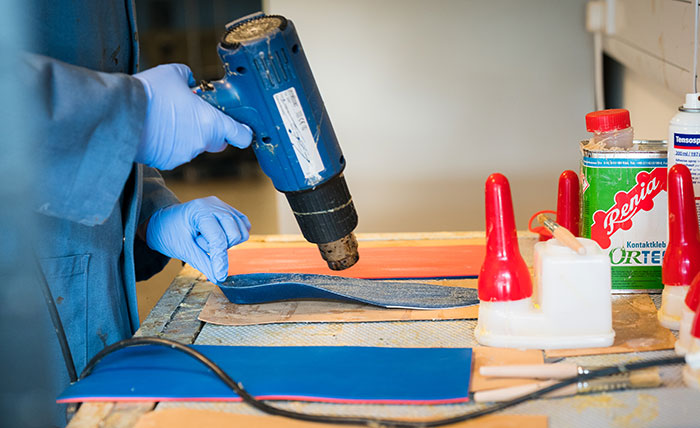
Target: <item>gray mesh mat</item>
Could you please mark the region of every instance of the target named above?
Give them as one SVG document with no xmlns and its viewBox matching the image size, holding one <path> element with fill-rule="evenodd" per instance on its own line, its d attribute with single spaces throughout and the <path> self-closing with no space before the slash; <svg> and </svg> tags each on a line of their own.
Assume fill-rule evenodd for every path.
<svg viewBox="0 0 700 428">
<path fill-rule="evenodd" d="M 241 326 L 220 326 L 206 323 L 194 344 L 211 345 L 285 346 L 359 346 L 410 347 L 472 347 L 476 344 L 473 333 L 477 320 L 461 320 L 457 321 L 418 321 L 396 322 L 346 323 L 293 323 Z"/>
</svg>

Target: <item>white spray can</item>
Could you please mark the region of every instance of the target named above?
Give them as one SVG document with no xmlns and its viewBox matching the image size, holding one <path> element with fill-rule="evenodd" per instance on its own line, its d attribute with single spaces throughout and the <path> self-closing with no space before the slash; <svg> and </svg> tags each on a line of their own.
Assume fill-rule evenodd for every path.
<svg viewBox="0 0 700 428">
<path fill-rule="evenodd" d="M 668 168 L 670 169 L 674 164 L 678 163 L 686 165 L 691 172 L 694 192 L 696 196 L 700 196 L 700 93 L 690 93 L 686 95 L 686 101 L 684 105 L 679 108 L 679 112 L 671 119 L 669 127 L 668 156 Z M 700 219 L 700 199 L 696 199 L 696 207 L 698 207 L 698 213 Z"/>
</svg>

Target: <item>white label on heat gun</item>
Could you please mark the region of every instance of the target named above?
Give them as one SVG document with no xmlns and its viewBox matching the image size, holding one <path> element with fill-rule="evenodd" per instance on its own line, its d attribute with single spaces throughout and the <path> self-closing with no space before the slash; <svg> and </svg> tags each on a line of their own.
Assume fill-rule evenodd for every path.
<svg viewBox="0 0 700 428">
<path fill-rule="evenodd" d="M 304 176 L 308 180 L 312 179 L 320 181 L 320 172 L 325 169 L 322 160 L 318 151 L 316 142 L 313 136 L 296 92 L 294 87 L 277 93 L 273 95 L 276 104 L 286 129 L 289 138 Z"/>
</svg>

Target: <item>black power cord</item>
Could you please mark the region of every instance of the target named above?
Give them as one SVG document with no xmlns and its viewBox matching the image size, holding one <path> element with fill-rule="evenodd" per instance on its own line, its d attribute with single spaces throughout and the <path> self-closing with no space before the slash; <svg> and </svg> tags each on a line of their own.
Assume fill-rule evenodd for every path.
<svg viewBox="0 0 700 428">
<path fill-rule="evenodd" d="M 36 265 L 34 270 L 45 300 L 48 311 L 59 343 L 70 381 L 72 384 L 78 380 L 77 372 L 69 345 L 66 333 L 48 283 L 41 266 L 36 252 L 33 252 L 33 263 Z"/>
<path fill-rule="evenodd" d="M 93 357 L 81 374 L 80 379 L 87 377 L 95 367 L 97 363 L 107 355 L 118 350 L 129 347 L 144 345 L 155 345 L 167 347 L 182 352 L 200 362 L 210 369 L 246 403 L 265 413 L 311 422 L 339 424 L 344 425 L 363 425 L 375 427 L 398 428 L 419 428 L 436 427 L 470 420 L 496 412 L 542 396 L 548 393 L 580 381 L 651 367 L 680 364 L 685 362 L 684 357 L 671 357 L 600 368 L 581 375 L 565 379 L 555 384 L 509 401 L 448 418 L 417 422 L 359 417 L 330 416 L 301 413 L 287 410 L 272 406 L 263 401 L 257 399 L 247 392 L 242 385 L 234 380 L 215 363 L 199 352 L 185 345 L 168 339 L 144 337 L 123 340 L 105 348 Z"/>
</svg>

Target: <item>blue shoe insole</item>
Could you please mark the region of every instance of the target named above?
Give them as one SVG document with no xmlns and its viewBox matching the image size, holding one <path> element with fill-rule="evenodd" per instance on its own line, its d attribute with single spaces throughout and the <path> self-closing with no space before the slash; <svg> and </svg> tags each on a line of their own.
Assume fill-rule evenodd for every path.
<svg viewBox="0 0 700 428">
<path fill-rule="evenodd" d="M 471 306 L 479 303 L 477 290 L 469 288 L 445 286 L 422 283 L 370 280 L 324 275 L 288 273 L 255 273 L 230 276 L 219 286 L 230 302 L 240 304 L 257 304 L 283 300 L 320 299 L 363 303 L 386 308 L 421 309 L 441 309 Z"/>
</svg>

